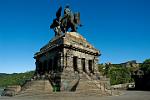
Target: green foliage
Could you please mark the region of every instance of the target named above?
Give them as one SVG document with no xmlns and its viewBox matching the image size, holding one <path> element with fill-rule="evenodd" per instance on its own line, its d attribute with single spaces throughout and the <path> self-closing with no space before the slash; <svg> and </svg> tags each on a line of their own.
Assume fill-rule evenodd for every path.
<svg viewBox="0 0 150 100">
<path fill-rule="evenodd" d="M 99 72 L 103 75 L 105 75 L 105 71 L 104 68 L 105 66 L 103 64 L 99 64 L 98 67 Z"/>
<path fill-rule="evenodd" d="M 25 81 L 26 80 L 30 79 L 33 75 L 34 73 L 34 71 L 29 71 L 31 72 L 20 73 L 6 74 L 7 75 L 4 74 L 0 75 L 0 87 L 5 87 L 9 85 L 22 85 Z"/>
<path fill-rule="evenodd" d="M 143 63 L 149 63 L 150 65 L 150 59 L 146 59 Z"/>
<path fill-rule="evenodd" d="M 131 82 L 134 80 L 131 78 L 131 74 L 133 69 L 129 68 L 122 67 L 122 65 L 120 64 L 106 64 L 105 66 L 101 64 L 99 64 L 99 70 L 101 74 L 102 72 L 102 75 L 106 75 L 105 76 L 110 78 L 110 84 L 113 85 L 126 83 Z"/>
<path fill-rule="evenodd" d="M 145 75 L 150 75 L 150 59 L 146 59 L 140 66 L 140 70 L 142 70 L 143 71 Z"/>
<path fill-rule="evenodd" d="M 102 75 L 106 75 L 105 76 L 110 78 L 110 81 L 111 85 L 121 84 L 131 82 L 133 82 L 133 78 L 132 80 L 131 75 L 132 74 L 136 71 L 139 70 L 139 68 L 137 67 L 130 67 L 128 68 L 124 67 L 120 64 L 110 64 L 102 65 L 104 64 L 99 64 L 99 70 L 101 74 L 102 72 Z M 146 59 L 142 64 L 140 64 L 140 71 L 141 69 L 144 73 L 144 74 L 143 78 L 145 79 L 149 79 L 150 71 L 150 59 Z"/>
<path fill-rule="evenodd" d="M 110 80 L 111 85 L 121 84 L 131 82 L 132 80 L 130 73 L 130 72 L 127 68 L 119 67 L 113 67 L 109 70 L 109 74 Z"/>
</svg>

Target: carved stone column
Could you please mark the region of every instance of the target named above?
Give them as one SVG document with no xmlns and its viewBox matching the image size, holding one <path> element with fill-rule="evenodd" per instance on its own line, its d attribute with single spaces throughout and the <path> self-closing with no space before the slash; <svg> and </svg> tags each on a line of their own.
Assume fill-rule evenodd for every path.
<svg viewBox="0 0 150 100">
<path fill-rule="evenodd" d="M 98 58 L 95 58 L 93 61 L 94 69 L 94 73 L 99 73 L 98 66 Z"/>
<path fill-rule="evenodd" d="M 86 73 L 90 73 L 89 68 L 88 60 L 86 58 L 85 61 Z"/>
<path fill-rule="evenodd" d="M 82 73 L 83 72 L 81 63 L 81 59 L 79 58 L 77 58 L 77 65 L 79 73 Z"/>
</svg>

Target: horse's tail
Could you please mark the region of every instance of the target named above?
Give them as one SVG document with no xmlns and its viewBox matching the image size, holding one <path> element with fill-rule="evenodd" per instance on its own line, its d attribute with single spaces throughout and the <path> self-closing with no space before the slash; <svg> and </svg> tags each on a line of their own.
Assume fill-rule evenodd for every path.
<svg viewBox="0 0 150 100">
<path fill-rule="evenodd" d="M 80 25 L 80 13 L 78 12 L 76 13 L 74 13 L 74 20 L 75 24 Z"/>
</svg>

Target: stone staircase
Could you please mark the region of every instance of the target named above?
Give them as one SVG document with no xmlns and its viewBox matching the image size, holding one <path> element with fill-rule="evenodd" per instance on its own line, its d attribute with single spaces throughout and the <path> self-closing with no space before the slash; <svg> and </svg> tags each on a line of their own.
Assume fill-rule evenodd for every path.
<svg viewBox="0 0 150 100">
<path fill-rule="evenodd" d="M 40 95 L 44 95 L 42 94 L 46 95 L 47 93 L 47 95 L 53 92 L 51 91 L 53 90 L 51 85 L 49 81 L 50 80 L 35 80 L 27 82 L 22 88 L 22 90 L 19 94 L 18 92 L 18 95 L 15 96 L 27 96 Z"/>
<path fill-rule="evenodd" d="M 92 81 L 88 80 L 87 79 L 86 75 L 82 75 L 78 86 L 76 92 L 52 92 L 52 90 L 53 90 L 49 81 L 50 80 L 35 80 L 27 82 L 22 88 L 22 91 L 15 96 L 16 97 L 22 97 L 20 98 L 25 97 L 50 97 L 48 96 L 55 97 L 61 97 L 76 96 L 74 97 L 79 96 L 86 96 L 95 95 L 99 96 L 106 95 L 108 94 L 101 93 L 103 92 L 98 88 L 97 87 Z"/>
<path fill-rule="evenodd" d="M 91 95 L 111 95 L 111 90 L 108 90 L 105 85 L 106 85 L 106 82 L 103 80 L 97 80 L 92 77 L 94 76 L 90 76 L 85 73 L 84 72 L 81 76 L 80 74 L 80 81 L 78 86 L 77 87 L 77 91 L 76 89 L 77 93 Z"/>
<path fill-rule="evenodd" d="M 26 96 L 30 97 L 35 96 L 55 96 L 53 97 L 60 95 L 73 96 L 78 96 L 95 95 L 100 95 L 98 96 L 107 95 L 111 95 L 110 92 L 112 91 L 108 91 L 104 85 L 106 83 L 105 80 L 106 79 L 100 78 L 100 80 L 96 80 L 94 75 L 89 76 L 87 73 L 75 74 L 71 73 L 73 74 L 63 74 L 62 77 L 62 82 L 70 82 L 67 85 L 67 89 L 70 90 L 70 87 L 74 86 L 77 82 L 78 83 L 76 88 L 75 92 L 68 92 L 62 89 L 61 88 L 61 92 L 53 92 L 53 89 L 49 81 L 49 80 L 44 79 L 38 80 L 34 80 L 26 82 L 24 86 L 22 87 L 22 91 L 17 94 L 16 96 L 18 97 L 22 97 Z"/>
</svg>

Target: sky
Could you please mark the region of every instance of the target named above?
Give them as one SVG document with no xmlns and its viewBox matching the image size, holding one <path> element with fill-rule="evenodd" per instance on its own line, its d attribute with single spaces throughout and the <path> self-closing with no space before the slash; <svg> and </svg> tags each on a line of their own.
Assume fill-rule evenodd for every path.
<svg viewBox="0 0 150 100">
<path fill-rule="evenodd" d="M 54 32 L 49 27 L 55 17 L 55 13 L 60 5 L 64 8 L 66 4 L 69 4 L 73 12 L 80 12 L 81 18 L 81 22 L 83 26 L 78 28 L 78 32 L 100 51 L 102 55 L 99 58 L 99 63 L 104 63 L 108 62 L 115 63 L 122 63 L 131 60 L 137 60 L 137 62 L 143 62 L 145 59 L 150 58 L 150 1 L 148 0 L 0 0 L 0 73 L 5 73 L 24 72 L 36 69 L 35 68 L 35 61 L 33 57 L 36 52 L 38 52 L 41 47 L 48 43 L 51 38 L 54 37 Z"/>
</svg>

